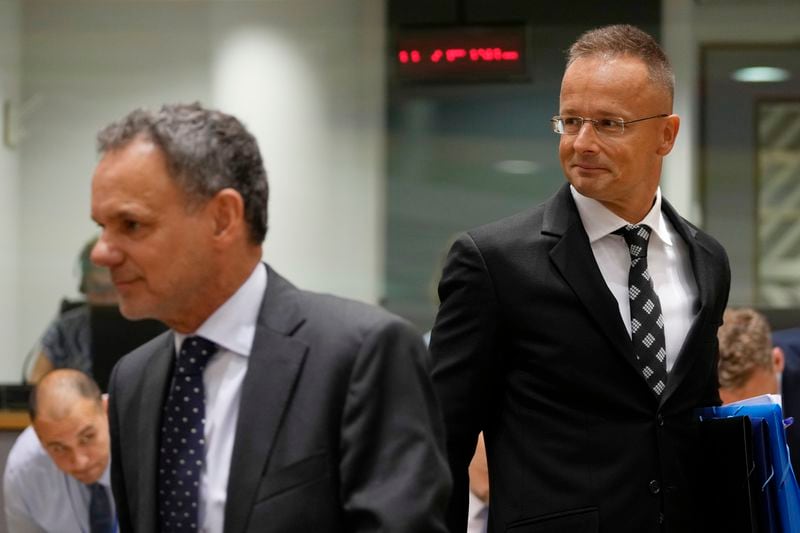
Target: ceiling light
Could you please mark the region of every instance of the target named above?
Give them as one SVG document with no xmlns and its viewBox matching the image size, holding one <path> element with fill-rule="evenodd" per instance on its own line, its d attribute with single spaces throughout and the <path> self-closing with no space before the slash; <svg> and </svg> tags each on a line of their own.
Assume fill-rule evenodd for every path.
<svg viewBox="0 0 800 533">
<path fill-rule="evenodd" d="M 494 165 L 497 170 L 504 173 L 513 174 L 535 174 L 540 169 L 540 165 L 534 161 L 520 160 L 503 160 L 495 163 Z"/>
<path fill-rule="evenodd" d="M 753 67 L 748 67 L 739 69 L 733 72 L 731 76 L 735 81 L 752 83 L 775 82 L 780 82 L 788 80 L 791 76 L 788 70 L 780 68 L 764 66 L 757 66 Z"/>
</svg>

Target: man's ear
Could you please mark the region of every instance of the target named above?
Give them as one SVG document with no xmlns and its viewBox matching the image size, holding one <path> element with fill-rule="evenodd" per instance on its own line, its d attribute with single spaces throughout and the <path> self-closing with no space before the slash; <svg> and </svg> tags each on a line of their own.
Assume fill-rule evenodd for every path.
<svg viewBox="0 0 800 533">
<path fill-rule="evenodd" d="M 680 126 L 680 117 L 674 113 L 664 118 L 664 124 L 661 130 L 661 141 L 657 151 L 658 155 L 665 156 L 670 153 L 675 143 Z"/>
<path fill-rule="evenodd" d="M 244 216 L 244 201 L 239 192 L 231 188 L 225 188 L 216 193 L 209 203 L 209 207 L 211 211 L 214 238 L 219 239 L 227 240 L 242 229 L 245 225 Z"/>
<path fill-rule="evenodd" d="M 103 409 L 105 415 L 108 416 L 108 394 L 103 394 L 101 398 Z"/>
<path fill-rule="evenodd" d="M 785 356 L 783 350 L 779 347 L 775 346 L 777 347 L 773 347 L 771 354 L 775 373 L 781 373 L 784 371 L 785 363 Z"/>
</svg>

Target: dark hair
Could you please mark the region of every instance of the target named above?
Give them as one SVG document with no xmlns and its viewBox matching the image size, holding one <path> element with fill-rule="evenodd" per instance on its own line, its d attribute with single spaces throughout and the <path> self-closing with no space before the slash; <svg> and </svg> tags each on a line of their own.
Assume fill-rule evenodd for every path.
<svg viewBox="0 0 800 533">
<path fill-rule="evenodd" d="M 667 57 L 663 50 L 653 37 L 640 29 L 630 25 L 610 25 L 588 31 L 582 34 L 568 50 L 567 57 L 567 68 L 578 59 L 597 55 L 609 58 L 620 56 L 631 56 L 641 59 L 647 67 L 651 80 L 666 89 L 670 97 L 674 96 L 674 88 L 675 82 L 673 70 Z"/>
<path fill-rule="evenodd" d="M 103 153 L 121 148 L 137 138 L 143 138 L 152 142 L 161 149 L 166 159 L 170 175 L 189 197 L 198 202 L 205 201 L 224 188 L 233 188 L 242 196 L 245 208 L 245 218 L 249 227 L 251 241 L 256 244 L 262 243 L 267 233 L 267 211 L 268 191 L 267 176 L 256 140 L 237 118 L 218 111 L 204 108 L 198 103 L 165 105 L 158 110 L 136 109 L 120 120 L 109 125 L 98 133 L 98 152 Z"/>
<path fill-rule="evenodd" d="M 77 370 L 69 369 L 58 369 L 52 371 L 44 376 L 40 382 L 33 387 L 29 395 L 28 410 L 31 421 L 35 421 L 37 414 L 39 401 L 38 396 L 43 383 L 46 388 L 52 387 L 60 389 L 60 392 L 65 391 L 77 394 L 79 397 L 96 401 L 97 405 L 102 407 L 102 394 L 96 382 L 88 375 Z M 55 384 L 48 383 L 54 379 L 55 373 L 59 373 Z"/>
<path fill-rule="evenodd" d="M 95 269 L 101 268 L 93 264 L 90 257 L 92 250 L 98 239 L 98 237 L 93 237 L 82 248 L 78 258 L 81 276 L 80 281 L 79 290 L 82 294 L 86 294 L 88 290 L 88 278 L 90 273 Z"/>
</svg>

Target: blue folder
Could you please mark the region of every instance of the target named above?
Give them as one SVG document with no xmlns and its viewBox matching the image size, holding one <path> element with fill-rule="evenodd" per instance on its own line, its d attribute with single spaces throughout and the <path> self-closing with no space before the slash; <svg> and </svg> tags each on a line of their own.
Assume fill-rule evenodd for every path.
<svg viewBox="0 0 800 533">
<path fill-rule="evenodd" d="M 769 397 L 735 403 L 719 407 L 709 407 L 698 410 L 699 419 L 726 418 L 740 416 L 750 417 L 753 428 L 754 439 L 753 444 L 756 467 L 763 479 L 761 506 L 766 531 L 774 531 L 792 533 L 800 531 L 800 490 L 789 457 L 781 406 Z M 759 438 L 759 434 L 763 434 L 765 425 L 767 438 Z"/>
<path fill-rule="evenodd" d="M 753 448 L 753 454 L 755 470 L 754 474 L 756 479 L 760 506 L 759 521 L 760 531 L 764 533 L 782 533 L 777 501 L 777 491 L 778 479 L 770 461 L 769 434 L 768 422 L 762 417 L 747 417 L 751 420 Z"/>
</svg>

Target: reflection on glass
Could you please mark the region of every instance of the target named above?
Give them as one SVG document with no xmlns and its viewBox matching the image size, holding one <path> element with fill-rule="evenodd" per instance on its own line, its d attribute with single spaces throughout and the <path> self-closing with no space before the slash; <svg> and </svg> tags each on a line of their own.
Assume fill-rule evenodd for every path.
<svg viewBox="0 0 800 533">
<path fill-rule="evenodd" d="M 758 274 L 757 283 L 759 304 L 774 307 L 800 307 L 800 99 L 793 101 L 760 102 L 757 109 L 758 137 L 758 228 L 757 232 L 758 248 Z"/>
</svg>

